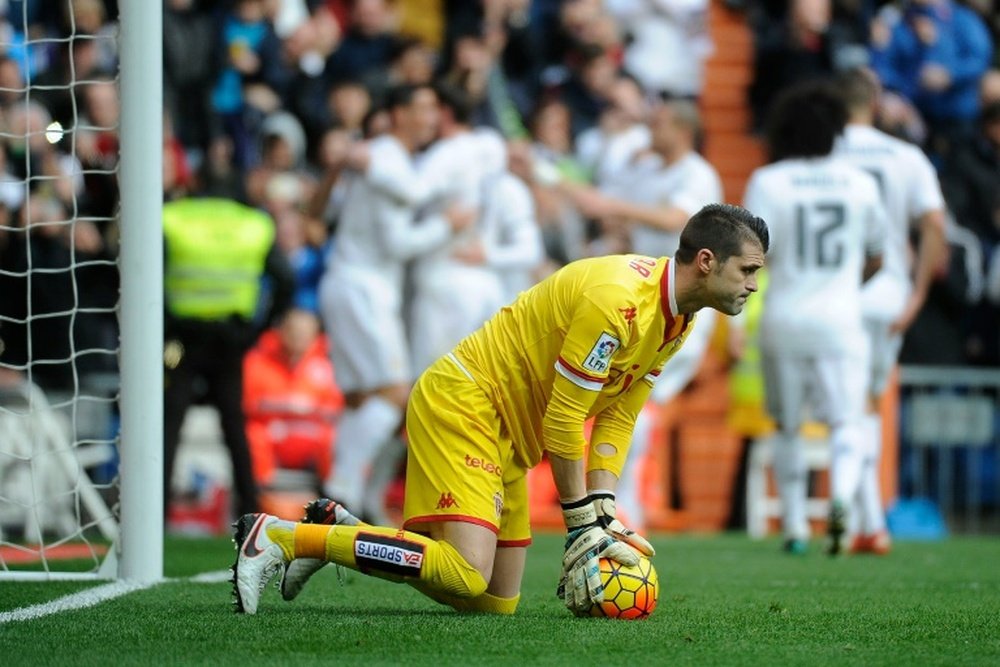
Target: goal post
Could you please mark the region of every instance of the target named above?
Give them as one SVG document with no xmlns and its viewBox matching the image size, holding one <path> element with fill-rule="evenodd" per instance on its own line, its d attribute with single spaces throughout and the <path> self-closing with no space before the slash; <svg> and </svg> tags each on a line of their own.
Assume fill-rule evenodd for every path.
<svg viewBox="0 0 1000 667">
<path fill-rule="evenodd" d="M 162 578 L 164 497 L 163 476 L 163 244 L 162 227 L 163 115 L 162 0 L 119 0 L 120 22 L 121 160 L 120 164 L 121 204 L 121 298 L 120 307 L 121 363 L 120 508 L 121 524 L 119 578 L 148 582 Z"/>
<path fill-rule="evenodd" d="M 74 0 L 59 0 L 68 29 L 51 31 L 51 16 L 36 16 L 26 2 L 0 31 L 0 67 L 17 66 L 24 84 L 14 87 L 9 72 L 0 80 L 0 151 L 16 145 L 0 174 L 0 509 L 0 580 L 118 579 L 150 584 L 163 578 L 163 259 L 162 214 L 163 133 L 162 46 L 163 0 L 118 0 L 117 30 L 77 26 Z M 97 46 L 117 57 L 118 71 L 86 70 L 76 61 L 77 47 Z M 117 87 L 117 120 L 110 121 L 86 105 Z M 112 186 L 99 212 L 89 198 L 92 178 Z M 118 251 L 93 254 L 94 235 L 104 242 L 116 235 L 105 230 L 117 230 Z M 95 305 L 87 292 L 96 282 L 107 298 Z M 95 345 L 88 329 L 100 317 L 103 338 Z M 95 136 L 102 140 L 100 160 L 94 158 Z M 51 382 L 53 368 L 64 374 L 60 382 Z M 46 256 L 39 248 L 59 250 Z M 56 52 L 66 55 L 56 66 Z"/>
</svg>

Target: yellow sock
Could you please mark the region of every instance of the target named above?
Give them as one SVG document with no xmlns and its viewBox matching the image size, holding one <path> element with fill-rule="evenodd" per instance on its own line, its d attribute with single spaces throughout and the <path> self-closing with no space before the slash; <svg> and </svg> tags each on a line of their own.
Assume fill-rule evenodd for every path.
<svg viewBox="0 0 1000 667">
<path fill-rule="evenodd" d="M 495 596 L 488 593 L 483 594 L 470 599 L 457 599 L 450 604 L 459 612 L 479 612 L 506 615 L 511 615 L 515 613 L 519 601 L 520 595 L 515 596 L 511 598 L 504 598 Z"/>
<path fill-rule="evenodd" d="M 370 526 L 332 526 L 309 524 L 296 524 L 294 531 L 294 557 L 320 558 L 374 576 L 399 582 L 404 581 L 421 582 L 432 592 L 463 598 L 477 597 L 484 593 L 487 585 L 482 575 L 464 559 L 452 545 L 414 533 L 393 528 Z"/>
<path fill-rule="evenodd" d="M 331 526 L 322 524 L 314 524 L 296 523 L 294 531 L 294 557 L 299 558 L 305 558 L 326 559 L 326 538 Z"/>
<path fill-rule="evenodd" d="M 422 581 L 408 582 L 409 584 L 422 593 L 442 604 L 452 607 L 460 612 L 476 612 L 509 615 L 514 614 L 518 605 L 520 595 L 509 598 L 503 598 L 487 593 L 471 598 L 460 598 L 434 591 Z"/>
</svg>

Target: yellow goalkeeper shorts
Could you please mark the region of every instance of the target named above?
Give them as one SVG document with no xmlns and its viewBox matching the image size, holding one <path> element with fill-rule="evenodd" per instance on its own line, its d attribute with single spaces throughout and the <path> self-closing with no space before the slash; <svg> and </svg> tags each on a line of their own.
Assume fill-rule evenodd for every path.
<svg viewBox="0 0 1000 667">
<path fill-rule="evenodd" d="M 451 357 L 442 357 L 421 375 L 410 395 L 406 419 L 407 433 L 409 441 L 404 508 L 404 528 L 421 533 L 421 524 L 444 521 L 463 521 L 487 527 L 496 533 L 500 547 L 527 546 L 531 542 L 529 510 L 527 500 L 526 470 L 515 462 L 510 438 L 487 395 Z"/>
</svg>

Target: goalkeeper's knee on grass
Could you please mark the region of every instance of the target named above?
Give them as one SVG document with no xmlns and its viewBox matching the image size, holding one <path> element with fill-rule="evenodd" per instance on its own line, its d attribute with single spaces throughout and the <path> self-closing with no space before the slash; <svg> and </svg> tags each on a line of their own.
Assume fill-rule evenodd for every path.
<svg viewBox="0 0 1000 667">
<path fill-rule="evenodd" d="M 511 615 L 515 613 L 520 599 L 520 595 L 508 598 L 499 597 L 485 592 L 475 597 L 463 598 L 441 592 L 424 581 L 417 580 L 408 582 L 415 589 L 439 603 L 451 607 L 460 612 L 475 613 L 487 613 L 505 615 Z"/>
<path fill-rule="evenodd" d="M 476 612 L 506 615 L 511 615 L 515 613 L 520 597 L 520 595 L 509 598 L 504 598 L 492 595 L 488 593 L 483 593 L 482 595 L 472 598 L 455 600 L 449 603 L 456 609 L 461 612 Z"/>
<path fill-rule="evenodd" d="M 476 598 L 485 594 L 487 582 L 481 573 L 474 567 L 449 543 L 432 539 L 416 533 L 390 528 L 370 526 L 332 526 L 309 524 L 296 524 L 294 534 L 294 557 L 319 558 L 374 576 L 398 582 L 421 582 L 419 589 L 428 593 L 435 592 L 461 599 Z"/>
</svg>

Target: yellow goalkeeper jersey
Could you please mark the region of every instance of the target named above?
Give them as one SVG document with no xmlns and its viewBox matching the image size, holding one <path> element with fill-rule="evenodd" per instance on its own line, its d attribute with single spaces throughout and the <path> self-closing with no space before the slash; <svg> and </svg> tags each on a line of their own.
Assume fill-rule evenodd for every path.
<svg viewBox="0 0 1000 667">
<path fill-rule="evenodd" d="M 588 469 L 607 468 L 620 475 L 636 417 L 664 363 L 677 351 L 689 331 L 693 316 L 678 316 L 674 295 L 673 262 L 667 257 L 657 259 L 638 255 L 618 255 L 575 261 L 525 292 L 457 346 L 452 356 L 488 394 L 511 438 L 516 456 L 526 468 L 537 464 L 545 451 L 570 459 L 581 459 L 586 448 L 582 425 L 590 417 L 595 417 L 591 443 L 610 443 L 618 453 L 612 456 L 596 455 L 592 447 Z"/>
</svg>

